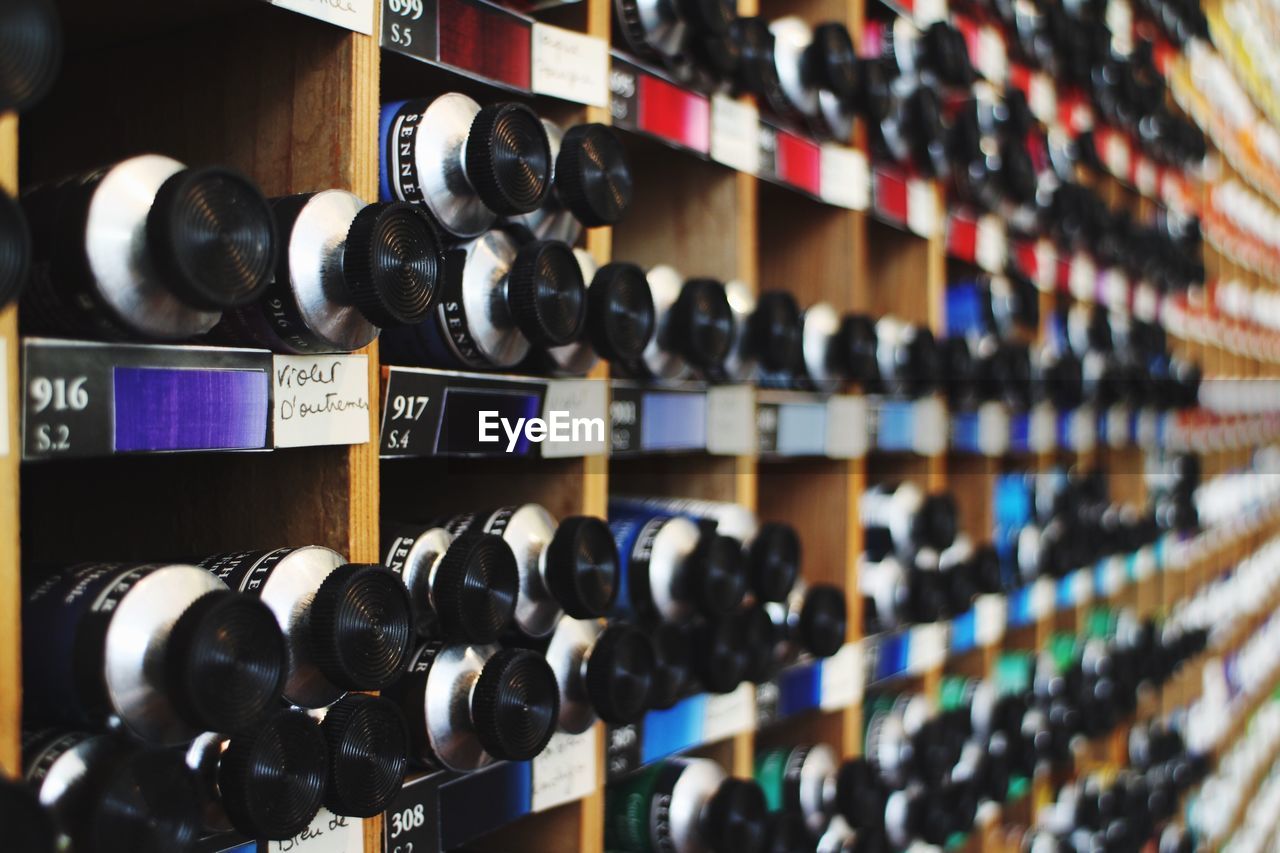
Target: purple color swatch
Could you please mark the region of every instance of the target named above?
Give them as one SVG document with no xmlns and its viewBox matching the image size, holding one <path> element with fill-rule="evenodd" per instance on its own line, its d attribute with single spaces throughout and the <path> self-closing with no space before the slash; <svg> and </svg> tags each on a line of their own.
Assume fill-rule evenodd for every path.
<svg viewBox="0 0 1280 853">
<path fill-rule="evenodd" d="M 268 375 L 264 371 L 118 367 L 114 369 L 115 433 L 116 452 L 236 449 L 262 448 L 266 446 L 269 411 Z"/>
</svg>

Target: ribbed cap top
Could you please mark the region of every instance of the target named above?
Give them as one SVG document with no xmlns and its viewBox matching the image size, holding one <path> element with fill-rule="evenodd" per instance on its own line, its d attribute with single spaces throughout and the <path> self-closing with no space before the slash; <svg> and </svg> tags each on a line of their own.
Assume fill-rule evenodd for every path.
<svg viewBox="0 0 1280 853">
<path fill-rule="evenodd" d="M 507 276 L 507 298 L 512 317 L 519 329 L 533 345 L 541 347 L 562 346 L 580 338 L 586 317 L 587 296 L 580 266 L 571 249 L 563 242 L 549 240 L 530 242 L 521 248 L 510 266 Z"/>
<path fill-rule="evenodd" d="M 625 151 L 615 133 L 604 124 L 590 123 L 573 126 L 565 132 L 555 164 L 554 181 L 557 193 L 564 206 L 586 227 L 596 227 L 616 224 L 622 217 L 631 202 L 633 182 Z"/>
<path fill-rule="evenodd" d="M 335 814 L 360 817 L 370 817 L 385 811 L 401 788 L 408 762 L 409 734 L 405 718 L 397 706 L 388 699 L 361 693 L 350 693 L 330 706 L 320 726 L 328 746 L 330 758 L 323 805 Z"/>
<path fill-rule="evenodd" d="M 836 810 L 856 829 L 875 831 L 884 829 L 886 792 L 875 768 L 866 758 L 860 757 L 845 762 L 839 769 L 836 779 Z"/>
<path fill-rule="evenodd" d="M 662 621 L 648 630 L 653 645 L 655 660 L 655 670 L 647 705 L 654 709 L 668 709 L 685 695 L 692 679 L 692 653 L 690 632 L 685 626 Z"/>
<path fill-rule="evenodd" d="M 321 584 L 314 597 L 309 617 L 311 646 L 317 665 L 329 680 L 344 690 L 379 690 L 398 679 L 406 667 L 414 633 L 410 597 L 400 576 L 390 569 L 380 565 L 346 564 L 332 571 Z"/>
<path fill-rule="evenodd" d="M 578 619 L 603 617 L 608 611 L 617 597 L 620 559 L 615 541 L 605 520 L 588 516 L 572 516 L 561 521 L 547 548 L 545 560 L 546 581 L 553 596 L 568 615 Z"/>
<path fill-rule="evenodd" d="M 698 679 L 708 692 L 723 694 L 734 691 L 745 677 L 749 663 L 748 652 L 742 642 L 741 626 L 733 613 L 701 622 L 693 630 L 692 658 Z"/>
<path fill-rule="evenodd" d="M 222 754 L 218 772 L 218 785 L 224 810 L 236 830 L 251 837 L 273 839 L 291 838 L 308 825 L 321 807 L 329 764 L 328 748 L 318 723 L 299 710 L 283 710 L 275 713 L 264 725 L 249 733 L 232 737 Z"/>
<path fill-rule="evenodd" d="M 911 534 L 914 541 L 938 551 L 942 551 L 954 542 L 958 528 L 958 512 L 955 500 L 949 493 L 937 493 L 925 497 L 921 506 L 913 520 Z"/>
<path fill-rule="evenodd" d="M 810 654 L 819 659 L 833 656 L 844 644 L 847 631 L 847 606 L 844 592 L 840 588 L 825 584 L 815 584 L 806 591 L 801 610 L 799 629 L 801 646 Z"/>
<path fill-rule="evenodd" d="M 761 601 L 783 601 L 794 586 L 800 570 L 801 556 L 801 543 L 798 535 L 791 525 L 778 522 L 767 522 L 759 527 L 748 551 L 748 565 L 751 589 Z"/>
<path fill-rule="evenodd" d="M 759 853 L 765 848 L 767 805 L 763 791 L 755 781 L 730 778 L 724 780 L 705 806 L 701 816 L 700 827 L 703 840 L 714 853 Z"/>
<path fill-rule="evenodd" d="M 213 591 L 199 598 L 178 618 L 170 634 L 165 654 L 164 669 L 169 695 L 181 717 L 196 729 L 236 734 L 258 722 L 278 701 L 286 672 L 286 643 L 272 611 L 256 597 L 228 591 Z"/>
<path fill-rule="evenodd" d="M 740 543 L 735 539 L 721 535 L 704 528 L 694 552 L 687 558 L 688 586 L 690 596 L 702 612 L 711 616 L 716 616 L 729 612 L 741 602 L 746 591 L 747 581 Z"/>
<path fill-rule="evenodd" d="M 55 853 L 56 837 L 54 826 L 49 814 L 40 803 L 33 789 L 20 781 L 0 779 L 0 824 L 6 827 L 6 843 L 10 845 L 12 853 Z"/>
<path fill-rule="evenodd" d="M 770 291 L 760 295 L 755 310 L 748 319 L 747 336 L 749 348 L 766 370 L 790 372 L 797 369 L 802 359 L 801 311 L 795 298 L 787 291 Z"/>
<path fill-rule="evenodd" d="M 776 648 L 781 638 L 778 630 L 762 603 L 756 603 L 734 613 L 739 642 L 746 653 L 746 666 L 743 677 L 756 684 L 765 683 L 776 675 L 778 667 Z"/>
<path fill-rule="evenodd" d="M 436 615 L 445 638 L 455 641 L 479 644 L 493 643 L 510 623 L 514 613 L 519 583 L 518 568 L 515 557 L 507 543 L 498 535 L 468 532 L 457 536 L 447 549 L 435 571 L 431 595 Z"/>
<path fill-rule="evenodd" d="M 692 366 L 704 371 L 716 371 L 722 368 L 732 343 L 734 332 L 734 320 L 723 283 L 709 278 L 694 278 L 686 281 L 672 309 L 672 338 L 676 348 Z"/>
<path fill-rule="evenodd" d="M 731 24 L 731 37 L 741 46 L 741 59 L 738 70 L 738 77 L 743 88 L 759 97 L 775 109 L 784 109 L 789 100 L 782 90 L 774 59 L 775 38 L 766 20 L 760 17 L 737 17 Z"/>
<path fill-rule="evenodd" d="M 585 673 L 585 687 L 592 706 L 601 719 L 611 724 L 627 724 L 639 721 L 647 709 L 655 673 L 656 662 L 654 648 L 648 637 L 633 626 L 623 623 L 610 623 L 598 636 L 591 650 Z"/>
<path fill-rule="evenodd" d="M 545 129 L 537 115 L 528 107 L 522 104 L 507 102 L 482 107 L 473 119 L 465 145 L 465 166 L 467 178 L 486 207 L 501 216 L 514 216 L 531 212 L 543 202 L 551 182 L 551 163 L 550 146 Z"/>
<path fill-rule="evenodd" d="M 51 87 L 60 69 L 63 55 L 63 39 L 61 23 L 53 0 L 7 0 L 0 8 L 0 111 L 24 110 L 39 101 Z"/>
<path fill-rule="evenodd" d="M 28 280 L 31 252 L 31 239 L 25 216 L 19 204 L 4 190 L 0 188 L 0 308 L 17 298 Z"/>
<path fill-rule="evenodd" d="M 604 359 L 624 365 L 635 361 L 641 355 L 653 336 L 656 322 L 655 308 L 651 290 L 643 270 L 635 264 L 616 262 L 605 265 L 598 270 L 587 292 L 587 335 L 595 352 Z"/>
<path fill-rule="evenodd" d="M 815 80 L 820 87 L 829 90 L 843 102 L 852 100 L 857 95 L 860 67 L 850 33 L 845 25 L 837 22 L 824 22 L 814 27 L 812 41 L 806 52 L 806 62 L 810 67 Z"/>
<path fill-rule="evenodd" d="M 143 749 L 122 759 L 94 793 L 87 830 L 94 853 L 166 853 L 186 849 L 199 837 L 201 825 L 199 809 L 200 795 L 195 778 L 186 766 L 181 753 L 175 750 Z M 9 824 L 5 835 L 13 828 Z"/>
<path fill-rule="evenodd" d="M 399 201 L 371 204 L 358 213 L 350 226 L 343 256 L 343 271 L 352 303 L 374 325 L 383 328 L 417 324 L 426 318 L 438 300 L 444 267 L 443 246 L 436 228 L 427 212 L 420 206 Z"/>
<path fill-rule="evenodd" d="M 727 32 L 731 23 L 737 16 L 736 2 L 732 0 L 677 0 L 677 4 L 682 17 L 701 33 L 713 35 Z"/>
<path fill-rule="evenodd" d="M 147 218 L 147 245 L 155 270 L 177 298 L 195 309 L 213 311 L 244 306 L 256 301 L 270 281 L 276 254 L 274 219 L 267 201 L 254 183 L 239 173 L 223 167 L 186 168 L 167 179 L 158 190 Z"/>
<path fill-rule="evenodd" d="M 559 712 L 559 688 L 553 671 L 542 656 L 526 649 L 504 648 L 495 653 L 484 665 L 474 687 L 471 702 L 471 713 L 477 736 L 487 752 L 498 760 L 521 761 L 533 758 L 546 746 L 555 730 Z"/>
</svg>

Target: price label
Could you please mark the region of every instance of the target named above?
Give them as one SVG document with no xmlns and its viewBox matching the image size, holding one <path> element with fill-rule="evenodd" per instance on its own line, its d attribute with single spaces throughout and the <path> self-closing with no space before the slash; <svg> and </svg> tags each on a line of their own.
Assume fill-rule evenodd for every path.
<svg viewBox="0 0 1280 853">
<path fill-rule="evenodd" d="M 1030 592 L 1030 609 L 1032 617 L 1038 621 L 1045 618 L 1053 613 L 1056 605 L 1056 586 L 1051 578 L 1039 578 L 1034 583 Z"/>
<path fill-rule="evenodd" d="M 908 652 L 908 671 L 912 674 L 919 674 L 940 668 L 945 664 L 947 644 L 946 626 L 940 622 L 931 624 L 919 625 L 911 629 Z"/>
<path fill-rule="evenodd" d="M 913 232 L 925 237 L 932 237 L 936 232 L 939 220 L 937 195 L 932 185 L 926 181 L 912 178 L 907 181 L 907 226 Z"/>
<path fill-rule="evenodd" d="M 1000 273 L 1005 269 L 1007 257 L 1007 238 L 1003 220 L 991 215 L 987 215 L 980 218 L 977 224 L 975 247 L 975 260 L 979 267 L 991 273 Z"/>
<path fill-rule="evenodd" d="M 607 107 L 609 96 L 609 59 L 608 44 L 605 40 L 535 21 L 532 26 L 531 51 L 531 88 L 533 92 L 598 107 Z"/>
<path fill-rule="evenodd" d="M 715 455 L 754 455 L 758 447 L 754 391 L 748 384 L 710 387 L 706 396 L 707 423 L 706 446 L 708 452 Z"/>
<path fill-rule="evenodd" d="M 272 0 L 273 5 L 330 23 L 349 30 L 371 36 L 374 31 L 374 0 Z"/>
<path fill-rule="evenodd" d="M 594 727 L 580 734 L 573 734 L 557 731 L 543 751 L 532 760 L 531 773 L 532 784 L 531 811 L 536 812 L 545 810 L 564 803 L 580 799 L 593 791 L 597 786 L 597 732 Z"/>
<path fill-rule="evenodd" d="M 987 594 L 978 597 L 974 602 L 975 620 L 975 644 L 984 647 L 992 647 L 1003 640 L 1007 624 L 1007 597 L 1000 594 Z"/>
<path fill-rule="evenodd" d="M 1081 569 L 1074 572 L 1072 577 L 1073 595 L 1074 603 L 1078 606 L 1091 602 L 1093 598 L 1094 584 L 1092 573 L 1087 569 Z"/>
<path fill-rule="evenodd" d="M 1071 293 L 1078 301 L 1092 302 L 1096 297 L 1096 269 L 1091 257 L 1087 253 L 1077 252 L 1072 255 L 1068 280 L 1068 286 Z"/>
<path fill-rule="evenodd" d="M 912 407 L 913 447 L 918 454 L 929 457 L 941 455 L 946 450 L 947 434 L 947 415 L 945 407 L 940 398 L 932 397 L 916 401 Z"/>
<path fill-rule="evenodd" d="M 989 81 L 996 83 L 1003 83 L 1008 76 L 1008 60 L 1004 39 L 994 27 L 984 25 L 979 29 L 977 65 L 979 73 Z"/>
<path fill-rule="evenodd" d="M 981 405 L 978 410 L 978 449 L 981 454 L 991 457 L 1000 457 L 1007 451 L 1010 441 L 1010 426 L 1009 413 L 1006 407 L 999 403 L 989 402 Z"/>
<path fill-rule="evenodd" d="M 835 395 L 827 400 L 826 435 L 826 456 L 833 458 L 851 459 L 864 457 L 869 447 L 869 414 L 866 400 L 863 396 L 847 395 Z"/>
<path fill-rule="evenodd" d="M 1048 453 L 1055 449 L 1057 438 L 1057 412 L 1048 402 L 1034 405 L 1029 414 L 1028 439 L 1028 449 L 1033 453 Z"/>
<path fill-rule="evenodd" d="M 565 432 L 568 440 L 549 440 L 542 443 L 541 450 L 543 458 L 571 458 L 606 454 L 608 447 L 608 389 L 606 381 L 591 379 L 565 379 L 547 381 L 542 417 L 550 424 L 554 422 L 555 413 L 562 413 L 568 418 L 570 427 Z"/>
<path fill-rule="evenodd" d="M 833 656 L 821 662 L 821 691 L 820 706 L 822 710 L 833 710 L 851 707 L 861 702 L 866 676 L 862 645 L 855 643 L 849 643 L 844 646 Z"/>
<path fill-rule="evenodd" d="M 268 853 L 362 853 L 364 841 L 363 820 L 355 817 L 339 816 L 322 807 L 316 816 L 303 831 L 289 839 L 272 840 L 265 843 Z"/>
<path fill-rule="evenodd" d="M 1121 178 L 1127 178 L 1129 173 L 1129 161 L 1130 153 L 1128 141 L 1120 132 L 1111 132 L 1106 134 L 1103 154 L 1108 170 L 1114 175 Z"/>
<path fill-rule="evenodd" d="M 722 740 L 737 734 L 752 730 L 756 716 L 754 684 L 742 683 L 733 693 L 707 696 L 705 707 L 705 712 L 702 735 L 703 741 L 708 743 Z"/>
<path fill-rule="evenodd" d="M 820 194 L 823 200 L 835 205 L 854 210 L 866 210 L 870 200 L 870 178 L 867 160 L 863 152 L 850 147 L 827 143 L 821 147 L 821 187 Z"/>
<path fill-rule="evenodd" d="M 1042 122 L 1046 124 L 1054 124 L 1056 117 L 1057 109 L 1056 90 L 1052 79 L 1042 73 L 1033 73 L 1030 77 L 1027 97 L 1029 106 L 1033 114 Z"/>
<path fill-rule="evenodd" d="M 935 22 L 946 19 L 948 10 L 946 0 L 915 0 L 912 4 L 912 14 L 917 25 L 923 28 Z"/>
<path fill-rule="evenodd" d="M 363 355 L 294 356 L 277 354 L 273 359 L 273 442 L 275 447 L 289 447 L 362 444 L 370 440 L 370 404 L 368 358 Z"/>
<path fill-rule="evenodd" d="M 748 101 L 740 101 L 724 95 L 716 94 L 711 101 L 711 125 L 710 158 L 743 173 L 757 174 L 760 168 L 759 115 L 756 106 Z"/>
<path fill-rule="evenodd" d="M 1058 262 L 1056 248 L 1051 241 L 1042 239 L 1036 242 L 1034 248 L 1037 268 L 1036 281 L 1037 286 L 1041 291 L 1050 292 L 1056 289 L 1057 283 Z"/>
</svg>

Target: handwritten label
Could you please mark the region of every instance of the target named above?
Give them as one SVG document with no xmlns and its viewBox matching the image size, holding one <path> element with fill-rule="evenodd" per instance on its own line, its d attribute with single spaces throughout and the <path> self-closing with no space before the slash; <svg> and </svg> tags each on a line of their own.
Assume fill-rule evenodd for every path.
<svg viewBox="0 0 1280 853">
<path fill-rule="evenodd" d="M 532 47 L 531 88 L 533 92 L 593 106 L 604 107 L 608 105 L 609 51 L 605 40 L 535 21 L 532 27 Z"/>
<path fill-rule="evenodd" d="M 564 803 L 580 799 L 593 791 L 597 786 L 597 731 L 594 727 L 580 734 L 571 734 L 561 731 L 556 732 L 544 750 L 532 760 L 531 773 L 532 781 L 531 810 L 535 812 L 545 810 Z"/>
<path fill-rule="evenodd" d="M 275 447 L 358 444 L 370 441 L 370 411 L 367 356 L 361 355 L 290 356 L 273 356 L 273 433 Z"/>
<path fill-rule="evenodd" d="M 733 99 L 725 95 L 718 94 L 713 96 L 711 104 L 711 125 L 710 158 L 741 172 L 752 174 L 758 174 L 760 157 L 759 134 L 759 114 L 754 104 Z"/>
<path fill-rule="evenodd" d="M 910 179 L 907 183 L 907 224 L 909 229 L 915 233 L 925 237 L 932 237 L 937 229 L 939 220 L 937 195 L 932 184 L 921 179 Z"/>
<path fill-rule="evenodd" d="M 753 729 L 756 716 L 754 684 L 745 682 L 731 693 L 707 696 L 702 735 L 703 741 L 708 743 L 721 740 Z"/>
<path fill-rule="evenodd" d="M 309 826 L 293 838 L 268 841 L 268 853 L 362 853 L 364 841 L 363 821 L 359 818 L 336 815 L 322 807 Z"/>
<path fill-rule="evenodd" d="M 864 397 L 852 395 L 835 395 L 827 400 L 827 416 L 826 455 L 831 458 L 853 459 L 865 456 L 869 447 L 869 419 L 867 403 Z"/>
<path fill-rule="evenodd" d="M 821 177 L 820 194 L 823 200 L 834 205 L 855 210 L 866 210 L 870 202 L 870 177 L 866 156 L 857 149 L 826 142 L 821 148 L 820 173 Z"/>
<path fill-rule="evenodd" d="M 715 386 L 707 391 L 707 426 L 706 445 L 708 453 L 715 455 L 754 455 L 758 448 L 754 394 L 751 386 L 746 385 Z"/>
<path fill-rule="evenodd" d="M 570 420 L 575 422 L 568 441 L 545 441 L 540 446 L 543 458 L 567 458 L 606 454 L 607 450 L 609 416 L 607 381 L 592 379 L 548 380 L 544 401 L 542 417 L 549 420 L 552 412 L 568 412 Z"/>
<path fill-rule="evenodd" d="M 372 35 L 374 31 L 374 0 L 272 0 L 273 5 L 330 23 L 355 32 Z"/>
<path fill-rule="evenodd" d="M 821 662 L 821 686 L 820 709 L 825 710 L 833 710 L 851 707 L 861 702 L 865 678 L 863 649 L 859 643 L 850 643 L 843 646 L 835 655 Z"/>
</svg>

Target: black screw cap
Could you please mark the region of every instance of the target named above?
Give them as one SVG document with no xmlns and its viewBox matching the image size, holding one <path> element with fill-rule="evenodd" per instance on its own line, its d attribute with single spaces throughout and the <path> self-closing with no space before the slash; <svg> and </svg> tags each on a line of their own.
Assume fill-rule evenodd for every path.
<svg viewBox="0 0 1280 853">
<path fill-rule="evenodd" d="M 850 33 L 845 25 L 837 22 L 825 22 L 814 27 L 812 42 L 806 50 L 804 60 L 814 82 L 831 92 L 842 101 L 851 101 L 858 92 L 860 66 Z"/>
<path fill-rule="evenodd" d="M 655 655 L 655 669 L 648 701 L 649 707 L 656 709 L 668 709 L 684 696 L 692 680 L 691 643 L 690 633 L 684 626 L 668 622 L 662 622 L 653 626 L 649 632 Z"/>
<path fill-rule="evenodd" d="M 747 582 L 740 541 L 718 534 L 711 530 L 704 528 L 694 552 L 687 559 L 687 566 L 690 595 L 701 611 L 710 616 L 718 616 L 729 612 L 741 602 L 746 592 Z"/>
<path fill-rule="evenodd" d="M 778 629 L 760 602 L 733 613 L 740 644 L 746 655 L 745 679 L 756 684 L 763 684 L 775 676 L 778 669 L 776 650 L 780 638 Z"/>
<path fill-rule="evenodd" d="M 676 347 L 691 365 L 705 372 L 715 372 L 721 369 L 731 347 L 734 333 L 734 320 L 723 283 L 709 278 L 694 278 L 686 281 L 672 309 L 672 338 Z"/>
<path fill-rule="evenodd" d="M 276 713 L 261 727 L 248 734 L 232 737 L 222 755 L 218 771 L 218 784 L 222 805 L 235 830 L 252 837 L 274 839 L 291 838 L 305 828 L 318 812 L 324 795 L 329 762 L 328 747 L 319 726 L 311 717 L 298 710 L 284 710 Z"/>
<path fill-rule="evenodd" d="M 395 572 L 381 565 L 347 564 L 332 571 L 323 581 L 314 596 L 309 617 L 310 640 L 317 665 L 329 680 L 344 690 L 379 690 L 398 679 L 406 667 L 414 633 L 410 598 L 402 580 Z"/>
<path fill-rule="evenodd" d="M 801 608 L 799 628 L 800 643 L 807 652 L 817 658 L 831 657 L 844 645 L 847 632 L 847 606 L 844 591 L 837 587 L 825 584 L 815 584 L 807 589 Z"/>
<path fill-rule="evenodd" d="M 409 735 L 407 723 L 399 708 L 388 699 L 361 693 L 350 693 L 329 707 L 320 725 L 330 756 L 323 805 L 335 814 L 360 817 L 371 817 L 386 810 L 400 790 L 408 763 Z"/>
<path fill-rule="evenodd" d="M 422 207 L 404 202 L 371 204 L 360 211 L 350 225 L 343 257 L 343 270 L 352 302 L 369 321 L 380 328 L 414 325 L 425 319 L 438 301 L 444 270 L 443 246 L 437 230 L 429 215 Z"/>
<path fill-rule="evenodd" d="M 280 695 L 286 671 L 286 643 L 272 611 L 256 597 L 223 590 L 207 593 L 191 604 L 175 623 L 166 646 L 164 666 L 169 695 L 181 717 L 197 729 L 235 734 L 255 724 L 273 707 Z"/>
<path fill-rule="evenodd" d="M 647 709 L 655 674 L 656 662 L 654 648 L 648 637 L 633 626 L 623 623 L 610 623 L 598 636 L 590 651 L 585 674 L 585 687 L 592 706 L 601 719 L 611 724 L 627 724 L 639 721 Z"/>
<path fill-rule="evenodd" d="M 765 369 L 771 372 L 792 372 L 798 368 L 802 359 L 802 337 L 801 310 L 794 296 L 785 291 L 770 291 L 760 295 L 755 309 L 749 318 L 746 331 L 748 347 Z"/>
<path fill-rule="evenodd" d="M 715 853 L 762 853 L 766 838 L 767 805 L 762 788 L 753 781 L 729 778 L 725 780 L 707 803 L 701 819 L 701 835 Z"/>
<path fill-rule="evenodd" d="M 6 827 L 7 843 L 13 845 L 13 853 L 54 853 L 56 846 L 56 835 L 52 819 L 49 814 L 40 803 L 34 791 L 29 786 L 17 780 L 0 780 L 0 824 Z"/>
<path fill-rule="evenodd" d="M 783 601 L 794 586 L 800 570 L 801 556 L 801 543 L 795 530 L 789 523 L 767 522 L 759 527 L 749 549 L 747 555 L 751 589 L 761 601 Z"/>
<path fill-rule="evenodd" d="M 163 182 L 146 217 L 147 241 L 153 266 L 177 298 L 196 309 L 212 311 L 244 306 L 255 302 L 269 283 L 275 262 L 275 225 L 270 206 L 256 185 L 243 175 L 223 167 L 186 168 Z"/>
<path fill-rule="evenodd" d="M 0 308 L 16 299 L 27 283 L 32 250 L 31 238 L 24 213 L 18 202 L 0 188 Z"/>
<path fill-rule="evenodd" d="M 486 207 L 500 216 L 514 216 L 531 212 L 543 202 L 551 183 L 551 165 L 550 144 L 540 119 L 530 108 L 522 104 L 507 102 L 482 107 L 473 119 L 465 144 L 465 168 L 467 178 Z"/>
<path fill-rule="evenodd" d="M 564 133 L 555 165 L 554 182 L 560 201 L 586 228 L 613 225 L 620 221 L 632 199 L 633 179 L 622 144 L 612 130 L 603 124 L 590 123 L 573 126 Z"/>
<path fill-rule="evenodd" d="M 559 710 L 559 689 L 554 673 L 543 657 L 526 649 L 505 648 L 496 652 L 484 665 L 475 683 L 471 700 L 471 712 L 477 735 L 485 750 L 497 760 L 519 761 L 531 759 L 545 748 L 556 728 Z"/>
<path fill-rule="evenodd" d="M 598 270 L 587 292 L 587 335 L 595 352 L 608 361 L 624 365 L 632 363 L 639 358 L 653 336 L 656 323 L 656 311 L 648 281 L 642 269 L 635 264 L 616 262 L 605 265 Z"/>
<path fill-rule="evenodd" d="M 619 584 L 620 560 L 616 544 L 606 522 L 598 518 L 586 516 L 572 516 L 561 521 L 547 548 L 545 560 L 546 579 L 552 595 L 568 615 L 577 619 L 599 618 L 606 614 L 616 598 Z"/>
<path fill-rule="evenodd" d="M 562 346 L 580 338 L 585 323 L 588 300 L 580 266 L 570 247 L 559 241 L 546 240 L 528 243 L 519 250 L 507 274 L 507 300 L 513 319 L 520 330 L 534 346 L 545 347 Z"/>
<path fill-rule="evenodd" d="M 431 596 L 443 636 L 447 639 L 476 644 L 493 643 L 510 623 L 514 613 L 519 583 L 519 572 L 515 557 L 509 546 L 500 536 L 468 532 L 457 536 L 443 555 L 436 571 Z"/>
<path fill-rule="evenodd" d="M 167 853 L 174 850 L 185 850 L 199 837 L 201 826 L 199 808 L 200 794 L 194 777 L 186 766 L 181 753 L 173 750 L 143 749 L 124 758 L 111 771 L 96 794 L 87 828 L 88 847 L 94 853 Z"/>
<path fill-rule="evenodd" d="M 60 69 L 63 55 L 63 34 L 59 16 L 52 0 L 8 0 L 0 9 L 0 112 L 24 110 L 39 101 L 50 89 Z"/>
<path fill-rule="evenodd" d="M 748 651 L 742 643 L 741 626 L 732 613 L 715 619 L 702 621 L 693 630 L 692 658 L 697 679 L 707 691 L 720 694 L 733 692 L 744 680 L 749 663 Z"/>
</svg>

